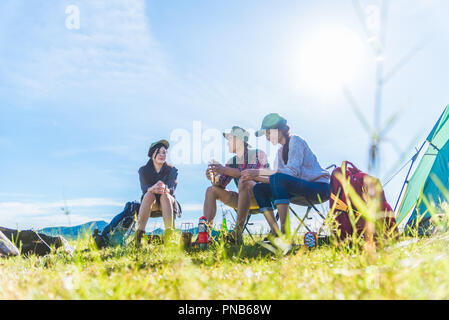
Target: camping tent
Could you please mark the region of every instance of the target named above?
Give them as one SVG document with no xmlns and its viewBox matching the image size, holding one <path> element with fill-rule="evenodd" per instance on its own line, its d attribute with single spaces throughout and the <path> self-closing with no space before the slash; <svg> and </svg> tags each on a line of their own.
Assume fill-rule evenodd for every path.
<svg viewBox="0 0 449 320">
<path fill-rule="evenodd" d="M 449 106 L 448 106 L 428 136 L 425 143 L 418 152 L 413 159 L 412 166 L 421 151 L 427 144 L 427 150 L 422 156 L 421 160 L 410 181 L 407 181 L 408 176 L 404 184 L 408 184 L 407 189 L 398 212 L 397 220 L 400 224 L 411 212 L 411 215 L 407 225 L 413 225 L 419 218 L 424 220 L 431 217 L 427 204 L 430 203 L 438 207 L 443 203 L 449 201 L 444 195 L 445 191 L 449 189 Z"/>
</svg>

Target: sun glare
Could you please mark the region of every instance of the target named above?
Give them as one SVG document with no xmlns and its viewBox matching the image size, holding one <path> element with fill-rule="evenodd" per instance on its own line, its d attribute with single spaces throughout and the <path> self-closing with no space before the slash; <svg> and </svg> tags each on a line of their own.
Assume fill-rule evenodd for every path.
<svg viewBox="0 0 449 320">
<path fill-rule="evenodd" d="M 347 29 L 329 29 L 311 33 L 308 37 L 301 40 L 299 51 L 297 58 L 297 67 L 295 70 L 298 76 L 301 90 L 307 89 L 308 92 L 315 94 L 331 94 L 341 90 L 343 85 L 352 83 L 359 74 L 362 67 L 362 59 L 365 48 L 363 43 L 357 34 Z"/>
</svg>

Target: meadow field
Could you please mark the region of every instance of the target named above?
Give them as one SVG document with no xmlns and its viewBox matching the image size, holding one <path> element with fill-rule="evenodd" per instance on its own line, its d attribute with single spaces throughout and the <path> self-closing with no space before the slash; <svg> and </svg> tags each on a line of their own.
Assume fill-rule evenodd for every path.
<svg viewBox="0 0 449 320">
<path fill-rule="evenodd" d="M 245 237 L 243 246 L 218 244 L 204 250 L 183 247 L 179 237 L 162 245 L 146 245 L 138 251 L 133 246 L 110 248 L 98 250 L 88 237 L 70 242 L 77 248 L 72 257 L 60 250 L 45 257 L 17 257 L 0 260 L 0 299 L 191 299 L 195 300 L 220 299 L 395 299 L 449 299 L 449 234 L 442 233 L 431 238 L 402 238 L 379 249 L 374 253 L 366 253 L 358 247 L 340 248 L 333 245 L 325 245 L 313 250 L 297 245 L 290 250 L 275 250 L 262 246 L 260 240 Z M 301 243 L 301 239 L 297 236 L 296 243 Z"/>
</svg>

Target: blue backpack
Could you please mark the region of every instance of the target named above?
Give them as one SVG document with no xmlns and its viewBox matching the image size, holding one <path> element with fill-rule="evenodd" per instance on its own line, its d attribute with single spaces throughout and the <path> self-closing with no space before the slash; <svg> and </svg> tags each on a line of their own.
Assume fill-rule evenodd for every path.
<svg viewBox="0 0 449 320">
<path fill-rule="evenodd" d="M 101 248 L 112 245 L 123 245 L 125 240 L 125 236 L 129 229 L 133 226 L 135 219 L 139 212 L 140 206 L 139 202 L 134 201 L 126 203 L 124 210 L 112 219 L 112 221 L 105 227 L 101 233 L 96 228 L 94 231 L 93 237 L 98 248 Z"/>
</svg>

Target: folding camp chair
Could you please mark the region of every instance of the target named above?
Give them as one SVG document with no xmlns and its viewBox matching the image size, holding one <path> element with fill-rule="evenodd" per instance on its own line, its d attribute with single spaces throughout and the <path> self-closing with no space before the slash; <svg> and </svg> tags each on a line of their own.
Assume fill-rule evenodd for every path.
<svg viewBox="0 0 449 320">
<path fill-rule="evenodd" d="M 289 212 L 290 210 L 299 221 L 300 225 L 296 229 L 297 231 L 304 225 L 308 232 L 312 232 L 309 226 L 305 225 L 305 220 L 309 218 L 309 214 L 313 209 L 319 217 L 323 219 L 323 223 L 326 218 L 316 207 L 316 205 L 321 204 L 329 200 L 330 199 L 310 199 L 304 196 L 299 196 L 294 198 L 289 201 L 293 204 L 307 208 L 305 216 L 301 219 L 297 213 L 293 209 L 291 205 L 289 207 Z M 248 232 L 251 238 L 253 238 L 252 235 L 247 226 L 252 225 L 249 221 L 252 214 L 258 214 L 261 212 L 257 209 L 258 210 L 250 210 L 244 229 Z M 330 166 L 325 169 L 328 171 L 333 168 L 337 167 L 335 164 Z M 279 220 L 279 214 L 276 215 L 276 220 Z"/>
<path fill-rule="evenodd" d="M 300 224 L 297 228 L 298 231 L 303 225 L 311 233 L 312 231 L 309 226 L 305 224 L 305 220 L 309 218 L 309 214 L 313 209 L 323 220 L 323 223 L 326 217 L 316 208 L 316 204 L 317 205 L 325 202 L 329 200 L 327 199 L 320 202 L 318 201 L 313 202 L 306 198 L 301 196 L 301 197 L 292 198 L 291 203 L 297 205 L 302 206 L 307 208 L 305 216 L 301 220 L 301 218 L 290 205 L 288 210 L 291 211 L 295 217 L 299 220 Z M 250 220 L 252 215 L 261 214 L 258 208 L 254 210 L 250 210 L 244 228 L 245 232 L 246 230 L 253 240 L 253 236 L 248 227 L 254 224 L 250 222 Z M 276 214 L 276 220 L 279 221 L 279 216 L 280 215 Z"/>
<path fill-rule="evenodd" d="M 243 230 L 245 231 L 245 229 L 253 240 L 254 240 L 253 236 L 248 228 L 248 226 L 252 225 L 254 224 L 249 222 L 252 215 L 260 214 L 260 209 L 258 208 L 250 208 Z M 231 212 L 230 214 L 234 221 L 234 224 L 236 224 L 236 217 L 235 219 Z M 233 208 L 236 214 L 237 216 L 237 209 L 235 208 Z"/>
<path fill-rule="evenodd" d="M 302 196 L 299 196 L 292 199 L 291 198 L 291 203 L 292 203 L 299 206 L 306 207 L 307 207 L 306 213 L 302 219 L 298 216 L 291 206 L 290 205 L 289 209 L 296 217 L 300 222 L 300 224 L 297 228 L 296 230 L 300 230 L 300 228 L 304 225 L 308 232 L 312 232 L 312 231 L 306 223 L 305 225 L 305 220 L 309 218 L 309 214 L 313 209 L 317 215 L 323 220 L 323 224 L 326 218 L 316 207 L 316 205 L 321 204 L 329 200 L 330 199 L 321 199 L 321 201 L 317 199 L 314 201 L 312 201 L 306 197 Z"/>
<path fill-rule="evenodd" d="M 312 209 L 324 220 L 325 218 L 318 209 L 317 209 L 313 203 L 310 203 L 306 200 L 301 201 L 293 199 L 295 200 L 291 202 L 294 203 L 294 204 L 307 207 L 307 211 L 305 216 L 301 219 L 297 213 L 295 212 L 291 206 L 289 206 L 289 210 L 294 214 L 296 218 L 300 221 L 300 225 L 297 229 L 298 231 L 303 224 L 309 232 L 313 231 L 305 224 L 305 220 L 309 217 L 308 216 Z M 258 209 L 253 209 L 255 210 L 250 210 L 246 221 L 244 227 L 244 232 L 245 230 L 254 241 L 253 235 L 249 229 L 248 226 L 254 225 L 254 223 L 251 223 L 250 220 L 253 215 L 261 214 L 260 210 Z M 236 223 L 236 220 L 232 214 L 231 215 L 232 219 L 233 217 L 234 223 Z M 276 215 L 276 219 L 278 222 L 279 218 L 279 216 L 277 213 Z M 237 211 L 235 208 L 234 210 L 237 215 Z"/>
</svg>

